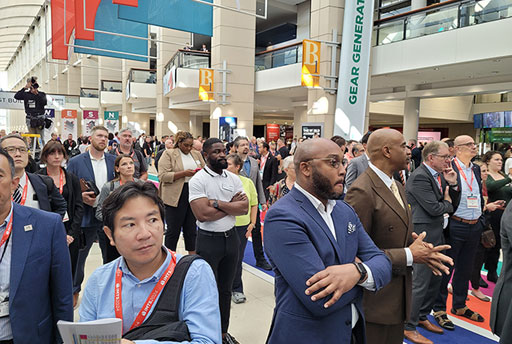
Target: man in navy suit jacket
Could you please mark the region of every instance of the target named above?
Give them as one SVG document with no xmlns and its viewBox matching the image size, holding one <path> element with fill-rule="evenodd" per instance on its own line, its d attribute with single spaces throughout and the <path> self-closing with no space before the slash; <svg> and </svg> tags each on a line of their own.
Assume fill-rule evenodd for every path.
<svg viewBox="0 0 512 344">
<path fill-rule="evenodd" d="M 14 161 L 4 150 L 0 150 L 0 301 L 0 342 L 22 344 L 36 343 L 47 344 L 56 343 L 58 336 L 56 324 L 59 320 L 73 321 L 71 265 L 64 226 L 59 215 L 19 205 L 11 201 L 12 192 L 18 187 L 19 178 L 14 176 Z"/>
<path fill-rule="evenodd" d="M 379 290 L 391 280 L 391 264 L 385 254 L 375 246 L 362 226 L 354 210 L 343 201 L 336 200 L 343 191 L 344 168 L 342 164 L 343 154 L 338 145 L 328 139 L 314 139 L 303 142 L 298 148 L 294 158 L 297 181 L 292 190 L 270 208 L 265 220 L 264 243 L 276 276 L 275 281 L 276 304 L 273 321 L 268 340 L 268 344 L 285 343 L 365 343 L 364 317 L 362 310 L 362 289 Z"/>
<path fill-rule="evenodd" d="M 100 191 L 104 184 L 114 178 L 114 162 L 116 157 L 111 154 L 105 154 L 104 151 L 107 146 L 108 140 L 108 130 L 102 126 L 95 126 L 91 132 L 91 144 L 88 152 L 83 153 L 73 158 L 69 161 L 67 170 L 77 176 L 82 180 L 92 182 Z M 104 264 L 118 258 L 119 254 L 115 248 L 109 244 L 103 231 L 103 223 L 95 218 L 96 197 L 93 191 L 82 192 L 82 196 L 84 205 L 84 214 L 81 225 L 83 233 L 85 234 L 85 248 L 80 251 L 78 259 L 74 283 L 74 303 L 76 304 L 84 277 L 84 270 L 85 262 L 93 242 L 98 239 L 102 253 L 103 261 Z"/>
</svg>

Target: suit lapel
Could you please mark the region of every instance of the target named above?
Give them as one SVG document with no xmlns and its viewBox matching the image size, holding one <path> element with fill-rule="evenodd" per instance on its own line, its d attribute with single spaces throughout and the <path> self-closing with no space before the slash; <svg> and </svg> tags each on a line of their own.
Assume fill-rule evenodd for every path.
<svg viewBox="0 0 512 344">
<path fill-rule="evenodd" d="M 175 148 L 172 153 L 176 166 L 176 171 L 183 171 L 184 169 L 183 163 L 181 158 L 180 155 L 179 148 Z"/>
<path fill-rule="evenodd" d="M 384 201 L 401 219 L 408 226 L 408 215 L 406 210 L 398 201 L 392 192 L 384 183 L 376 173 L 370 168 L 366 169 L 368 174 L 373 183 L 373 187 L 375 191 Z M 407 207 L 408 203 L 404 193 L 402 187 L 398 187 L 401 197 L 405 207 Z"/>
<path fill-rule="evenodd" d="M 318 211 L 309 200 L 302 192 L 297 190 L 296 188 L 292 188 L 290 192 L 298 202 L 300 206 L 304 211 L 306 213 L 313 218 L 313 219 L 318 225 L 329 239 L 334 248 L 340 262 L 342 261 L 341 258 L 342 257 L 340 248 L 340 244 L 337 242 L 332 233 L 323 219 L 320 215 Z M 338 240 L 342 240 L 339 237 Z"/>
<path fill-rule="evenodd" d="M 95 184 L 96 183 L 95 176 L 91 161 L 90 154 L 88 151 L 83 157 L 84 161 L 84 163 L 89 172 L 90 176 L 92 176 L 92 180 Z"/>
<path fill-rule="evenodd" d="M 438 185 L 439 185 L 437 180 L 436 180 L 432 174 L 424 164 L 423 164 L 418 168 L 421 168 L 423 173 L 425 173 L 433 185 L 434 187 L 434 191 L 437 198 L 439 200 L 443 195 L 441 192 L 441 190 Z M 441 187 L 444 191 L 444 184 L 443 186 L 444 179 L 442 175 L 440 175 L 441 177 Z"/>
<path fill-rule="evenodd" d="M 13 216 L 12 241 L 11 261 L 10 278 L 10 296 L 11 300 L 14 298 L 20 283 L 31 244 L 34 230 L 38 228 L 31 228 L 33 230 L 25 231 L 24 226 L 30 223 L 30 213 L 26 214 L 21 206 L 14 204 L 12 216 Z"/>
</svg>

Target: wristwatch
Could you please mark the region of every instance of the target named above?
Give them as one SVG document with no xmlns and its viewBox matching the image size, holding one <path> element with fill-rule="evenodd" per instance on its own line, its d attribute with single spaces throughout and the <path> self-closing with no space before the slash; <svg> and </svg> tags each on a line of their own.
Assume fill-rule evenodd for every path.
<svg viewBox="0 0 512 344">
<path fill-rule="evenodd" d="M 217 200 L 214 200 L 212 206 L 213 204 L 213 206 L 215 209 L 219 209 L 219 205 Z"/>
<path fill-rule="evenodd" d="M 361 276 L 357 284 L 360 284 L 364 282 L 367 276 L 367 271 L 363 264 L 358 262 L 354 262 L 353 264 L 355 265 Z"/>
</svg>

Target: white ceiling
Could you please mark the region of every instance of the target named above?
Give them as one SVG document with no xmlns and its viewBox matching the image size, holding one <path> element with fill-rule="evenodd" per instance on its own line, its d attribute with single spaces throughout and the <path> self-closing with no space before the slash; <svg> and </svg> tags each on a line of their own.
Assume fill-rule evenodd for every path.
<svg viewBox="0 0 512 344">
<path fill-rule="evenodd" d="M 23 41 L 23 39 L 41 8 L 44 3 L 44 0 L 0 0 L 0 70 L 5 70 L 9 62 L 12 58 L 14 54 Z"/>
</svg>

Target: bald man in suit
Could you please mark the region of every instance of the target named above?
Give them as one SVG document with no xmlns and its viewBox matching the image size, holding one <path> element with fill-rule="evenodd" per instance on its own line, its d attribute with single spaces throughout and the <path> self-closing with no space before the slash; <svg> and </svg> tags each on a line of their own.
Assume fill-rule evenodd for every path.
<svg viewBox="0 0 512 344">
<path fill-rule="evenodd" d="M 434 247 L 422 240 L 427 233 L 413 234 L 412 214 L 406 198 L 403 186 L 393 180 L 393 173 L 407 167 L 406 143 L 402 134 L 394 129 L 379 129 L 370 136 L 367 147 L 367 152 L 370 158 L 369 167 L 352 185 L 347 194 L 345 199 L 356 211 L 365 229 L 377 246 L 383 250 L 392 262 L 392 281 L 381 290 L 374 293 L 364 291 L 363 304 L 366 316 L 366 335 L 368 344 L 395 344 L 403 342 L 404 332 L 404 321 L 409 318 L 412 292 L 412 263 L 424 263 L 431 267 L 435 274 L 448 273 L 448 269 L 442 262 L 451 263 L 451 259 L 440 253 L 446 246 Z"/>
</svg>

